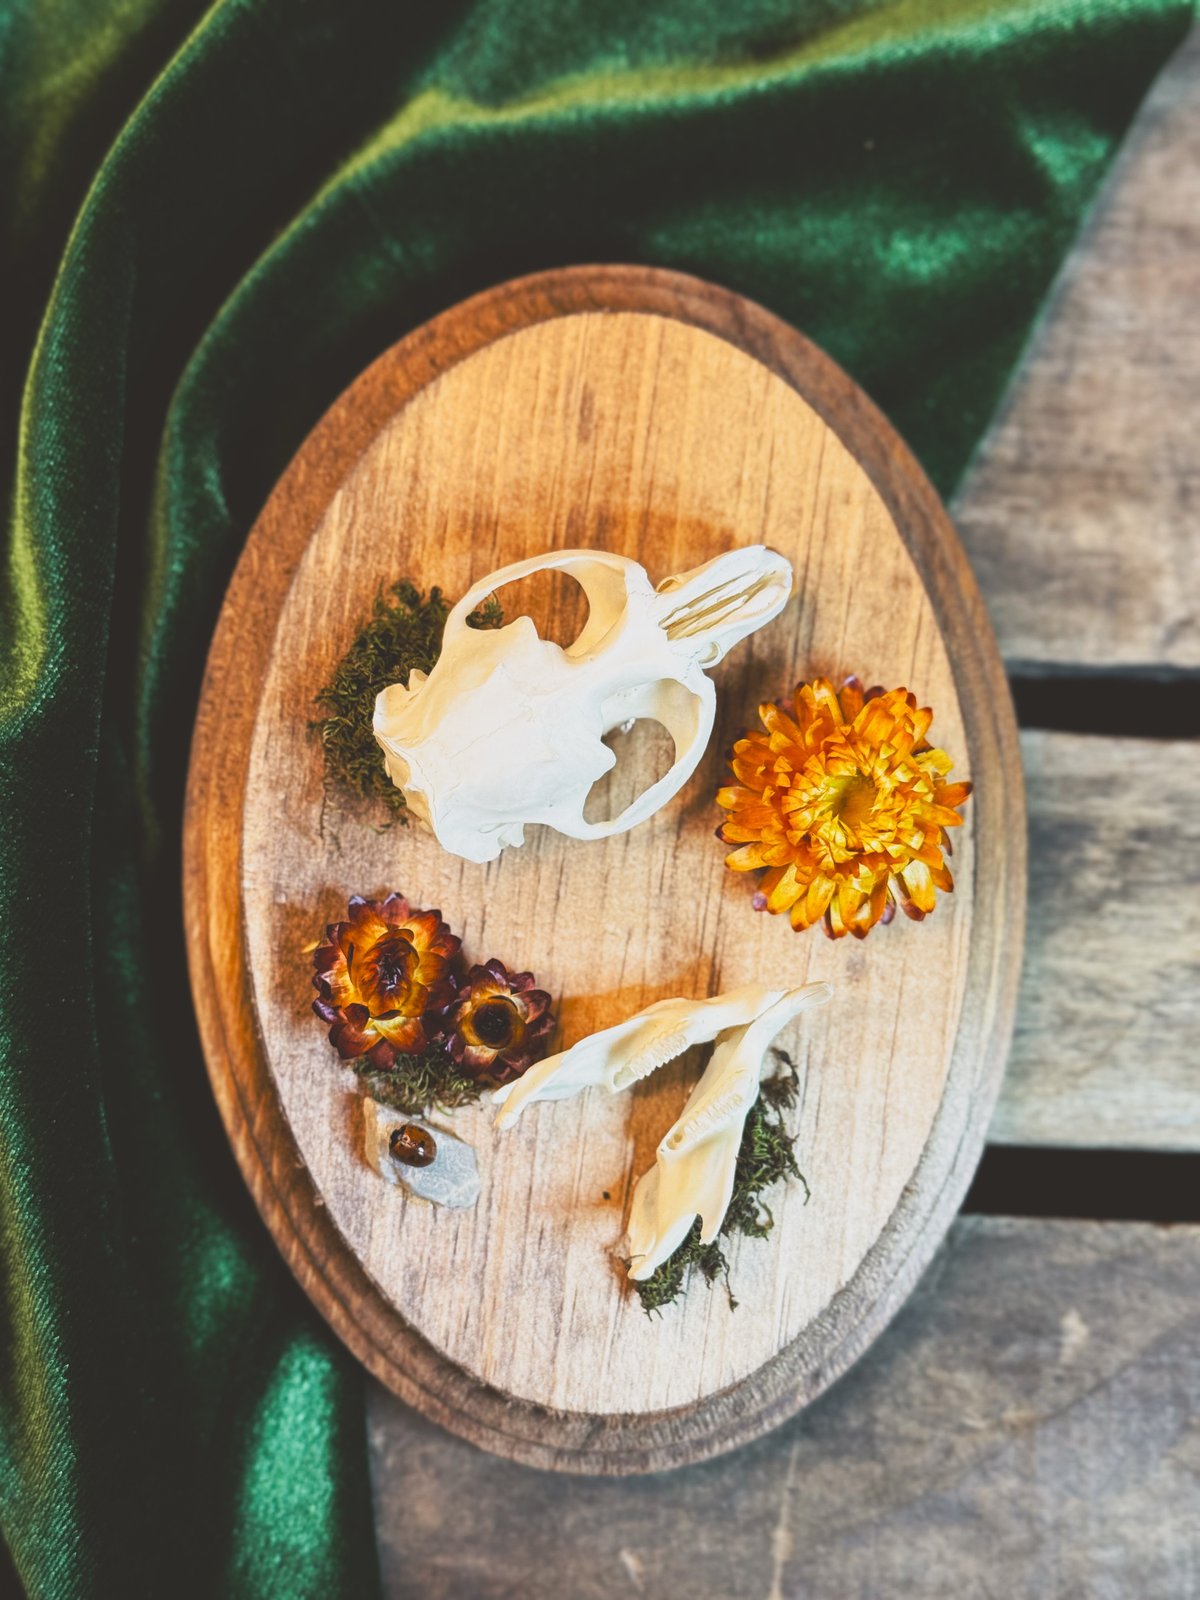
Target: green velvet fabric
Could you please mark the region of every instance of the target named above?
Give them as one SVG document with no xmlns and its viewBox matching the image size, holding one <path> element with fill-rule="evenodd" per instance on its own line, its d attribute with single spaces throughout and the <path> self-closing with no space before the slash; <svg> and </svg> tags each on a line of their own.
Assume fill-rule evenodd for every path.
<svg viewBox="0 0 1200 1600">
<path fill-rule="evenodd" d="M 519 272 L 579 261 L 645 261 L 699 273 L 760 300 L 830 350 L 887 410 L 944 491 L 952 486 L 999 397 L 1066 246 L 1139 99 L 1190 20 L 1184 0 L 506 0 L 419 6 L 352 0 L 0 0 L 0 462 L 8 495 L 0 595 L 0 877 L 6 950 L 0 972 L 0 1320 L 0 1514 L 13 1568 L 33 1596 L 369 1596 L 377 1585 L 358 1373 L 291 1283 L 241 1187 L 209 1096 L 189 999 L 180 928 L 179 839 L 187 744 L 208 640 L 246 529 L 307 429 L 362 366 L 417 323 L 469 293 Z"/>
</svg>

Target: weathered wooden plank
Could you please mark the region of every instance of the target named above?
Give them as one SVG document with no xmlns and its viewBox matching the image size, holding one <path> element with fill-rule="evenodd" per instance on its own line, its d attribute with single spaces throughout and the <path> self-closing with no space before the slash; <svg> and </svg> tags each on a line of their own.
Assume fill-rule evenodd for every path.
<svg viewBox="0 0 1200 1600">
<path fill-rule="evenodd" d="M 1200 490 L 1200 241 L 1200 35 L 1197 31 L 1161 78 L 1140 115 L 1084 235 L 1071 255 L 1032 350 L 956 502 L 955 515 L 998 629 L 1002 652 L 1009 664 L 1156 665 L 1200 667 L 1200 543 L 1194 535 Z"/>
<path fill-rule="evenodd" d="M 1026 950 L 1015 1037 L 1002 1095 L 988 1135 L 991 1141 L 1012 1144 L 1200 1150 L 1200 809 L 1200 745 L 1189 742 L 1120 740 L 1027 731 L 1021 736 L 1029 802 L 1030 872 Z"/>
<path fill-rule="evenodd" d="M 385 1593 L 437 1600 L 608 1600 L 624 1594 L 645 1599 L 881 1600 L 895 1596 L 959 1600 L 1196 1595 L 1200 1585 L 1200 1228 L 975 1218 L 961 1220 L 900 1318 L 856 1367 L 812 1407 L 765 1439 L 715 1462 L 644 1480 L 573 1479 L 498 1462 L 426 1422 L 374 1384 L 370 1390 L 369 1427 Z"/>
</svg>

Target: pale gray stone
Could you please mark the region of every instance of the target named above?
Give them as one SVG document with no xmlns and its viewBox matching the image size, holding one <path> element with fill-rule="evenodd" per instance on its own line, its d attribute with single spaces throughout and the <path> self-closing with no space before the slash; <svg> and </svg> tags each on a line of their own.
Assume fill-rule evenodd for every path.
<svg viewBox="0 0 1200 1600">
<path fill-rule="evenodd" d="M 446 1131 L 418 1118 L 404 1115 L 382 1105 L 369 1096 L 363 1096 L 364 1153 L 369 1164 L 386 1182 L 402 1187 L 415 1196 L 451 1209 L 473 1208 L 479 1197 L 481 1186 L 474 1147 Z M 427 1167 L 413 1167 L 397 1161 L 390 1155 L 389 1142 L 392 1130 L 403 1123 L 424 1128 L 436 1142 L 435 1160 Z"/>
</svg>

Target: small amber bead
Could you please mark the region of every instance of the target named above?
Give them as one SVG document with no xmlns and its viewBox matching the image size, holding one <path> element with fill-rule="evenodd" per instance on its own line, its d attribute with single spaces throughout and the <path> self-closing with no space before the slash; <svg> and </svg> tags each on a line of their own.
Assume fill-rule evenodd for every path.
<svg viewBox="0 0 1200 1600">
<path fill-rule="evenodd" d="M 392 1130 L 389 1139 L 389 1151 L 393 1158 L 404 1164 L 415 1167 L 427 1167 L 435 1160 L 437 1144 L 429 1131 L 415 1124 L 404 1124 Z"/>
</svg>

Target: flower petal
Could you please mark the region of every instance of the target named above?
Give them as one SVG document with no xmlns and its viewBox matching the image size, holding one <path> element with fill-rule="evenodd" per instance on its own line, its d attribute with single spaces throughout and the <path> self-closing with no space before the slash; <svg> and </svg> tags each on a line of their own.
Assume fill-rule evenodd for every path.
<svg viewBox="0 0 1200 1600">
<path fill-rule="evenodd" d="M 770 913 L 779 913 L 790 909 L 805 891 L 805 886 L 801 880 L 794 864 L 789 863 L 768 895 L 767 908 Z"/>
<path fill-rule="evenodd" d="M 424 1049 L 427 1041 L 421 1016 L 406 1016 L 398 1012 L 388 1016 L 372 1018 L 373 1027 L 396 1051 L 414 1055 Z"/>
<path fill-rule="evenodd" d="M 549 992 L 533 989 L 522 993 L 521 998 L 525 1009 L 527 1026 L 531 1028 L 540 1021 L 547 1020 L 552 1003 L 552 998 Z"/>
<path fill-rule="evenodd" d="M 379 1039 L 366 1054 L 365 1058 L 374 1068 L 384 1071 L 389 1071 L 394 1067 L 396 1058 L 396 1051 L 392 1044 L 386 1039 Z"/>
<path fill-rule="evenodd" d="M 379 1037 L 369 1019 L 365 1015 L 365 1008 L 350 1007 L 346 1017 L 331 1028 L 329 1035 L 330 1042 L 343 1059 L 354 1059 L 364 1054 L 372 1047 Z M 363 1020 L 350 1014 L 364 1012 Z"/>
</svg>

